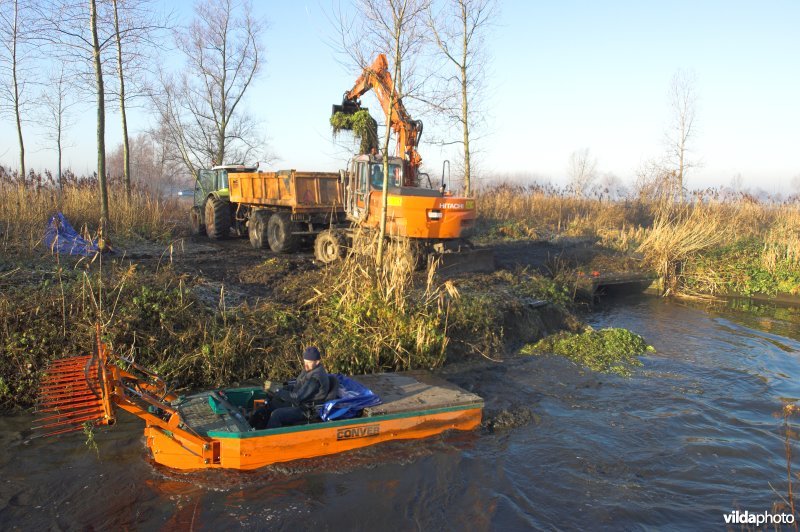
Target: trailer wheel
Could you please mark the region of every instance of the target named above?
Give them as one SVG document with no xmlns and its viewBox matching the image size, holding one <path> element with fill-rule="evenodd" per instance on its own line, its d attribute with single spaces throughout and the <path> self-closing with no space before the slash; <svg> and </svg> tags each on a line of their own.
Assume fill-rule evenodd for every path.
<svg viewBox="0 0 800 532">
<path fill-rule="evenodd" d="M 211 195 L 206 203 L 205 210 L 205 223 L 207 236 L 212 239 L 223 239 L 229 237 L 231 219 L 229 203 Z"/>
<path fill-rule="evenodd" d="M 329 264 L 345 256 L 345 244 L 344 237 L 339 231 L 331 230 L 325 230 L 318 234 L 315 240 L 314 245 L 315 258 L 323 264 Z"/>
<path fill-rule="evenodd" d="M 190 235 L 200 235 L 206 233 L 206 229 L 202 219 L 202 212 L 199 206 L 193 206 L 190 210 L 189 214 L 190 228 Z"/>
<path fill-rule="evenodd" d="M 248 233 L 250 242 L 252 247 L 258 249 L 266 248 L 268 239 L 267 234 L 268 218 L 266 213 L 259 211 L 252 213 L 248 223 Z"/>
<path fill-rule="evenodd" d="M 293 225 L 288 214 L 284 213 L 274 213 L 269 219 L 267 226 L 267 238 L 270 249 L 277 253 L 287 253 L 292 251 L 297 247 L 298 241 L 298 236 L 293 234 Z"/>
</svg>

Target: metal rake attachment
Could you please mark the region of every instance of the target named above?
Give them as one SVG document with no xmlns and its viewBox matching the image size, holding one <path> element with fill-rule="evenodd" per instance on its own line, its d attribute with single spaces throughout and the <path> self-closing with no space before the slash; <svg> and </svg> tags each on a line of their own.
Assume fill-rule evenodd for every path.
<svg viewBox="0 0 800 532">
<path fill-rule="evenodd" d="M 38 402 L 38 412 L 47 415 L 38 419 L 38 424 L 32 428 L 38 437 L 52 436 L 82 430 L 87 425 L 113 425 L 114 419 L 108 399 L 105 383 L 105 357 L 104 346 L 98 343 L 98 350 L 92 355 L 70 357 L 51 362 L 41 383 Z"/>
</svg>

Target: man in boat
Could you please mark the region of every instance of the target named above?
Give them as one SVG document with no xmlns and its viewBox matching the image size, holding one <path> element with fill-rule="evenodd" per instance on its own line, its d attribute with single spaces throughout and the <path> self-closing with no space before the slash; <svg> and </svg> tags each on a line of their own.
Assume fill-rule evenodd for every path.
<svg viewBox="0 0 800 532">
<path fill-rule="evenodd" d="M 251 418 L 250 423 L 255 429 L 274 428 L 296 424 L 308 420 L 308 409 L 315 404 L 326 401 L 331 391 L 330 379 L 322 364 L 320 352 L 317 347 L 312 346 L 305 349 L 303 355 L 303 370 L 293 384 L 287 385 L 270 398 L 267 406 L 256 411 Z"/>
</svg>

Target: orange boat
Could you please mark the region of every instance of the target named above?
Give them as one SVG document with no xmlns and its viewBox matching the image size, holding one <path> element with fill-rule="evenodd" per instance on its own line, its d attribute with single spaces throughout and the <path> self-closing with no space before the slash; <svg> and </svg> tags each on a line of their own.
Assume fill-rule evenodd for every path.
<svg viewBox="0 0 800 532">
<path fill-rule="evenodd" d="M 272 429 L 254 430 L 246 420 L 245 413 L 261 406 L 268 394 L 260 387 L 236 388 L 203 392 L 184 397 L 168 393 L 165 383 L 156 375 L 128 360 L 110 353 L 99 340 L 93 354 L 54 361 L 49 367 L 41 387 L 39 409 L 44 415 L 35 429 L 45 436 L 84 430 L 91 426 L 114 425 L 117 407 L 127 411 L 145 420 L 145 441 L 156 463 L 177 469 L 221 468 L 251 470 L 275 463 L 333 454 L 393 440 L 426 438 L 450 430 L 473 430 L 480 424 L 483 405 L 481 398 L 427 372 L 419 371 L 358 376 L 355 380 L 382 398 L 380 404 L 364 408 L 356 418 L 328 421 L 311 416 L 306 424 Z"/>
</svg>

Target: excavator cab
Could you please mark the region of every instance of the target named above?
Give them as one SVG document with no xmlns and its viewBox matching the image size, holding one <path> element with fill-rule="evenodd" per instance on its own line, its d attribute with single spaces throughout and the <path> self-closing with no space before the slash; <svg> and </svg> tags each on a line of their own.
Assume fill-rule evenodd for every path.
<svg viewBox="0 0 800 532">
<path fill-rule="evenodd" d="M 384 172 L 382 158 L 368 155 L 361 155 L 352 160 L 350 171 L 347 175 L 345 186 L 345 206 L 348 217 L 356 221 L 364 221 L 369 215 L 370 198 L 372 191 L 382 194 Z M 389 160 L 389 186 L 390 192 L 403 186 L 404 167 L 403 160 L 392 156 Z"/>
</svg>

